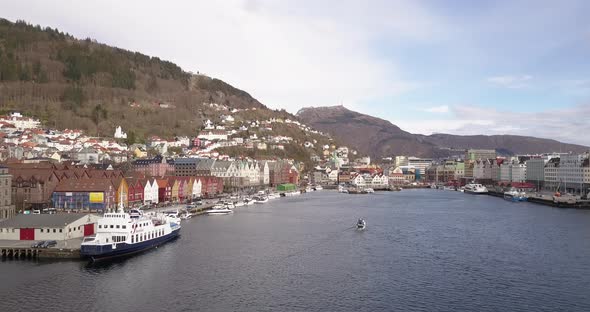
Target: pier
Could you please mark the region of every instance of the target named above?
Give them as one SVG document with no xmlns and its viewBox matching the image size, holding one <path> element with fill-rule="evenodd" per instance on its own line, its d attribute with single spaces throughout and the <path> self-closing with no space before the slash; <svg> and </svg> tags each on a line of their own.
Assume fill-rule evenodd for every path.
<svg viewBox="0 0 590 312">
<path fill-rule="evenodd" d="M 533 203 L 548 206 L 560 208 L 590 209 L 590 200 L 584 200 L 578 199 L 574 201 L 564 201 L 566 200 L 558 201 L 554 201 L 552 196 L 533 194 L 527 194 L 527 201 Z M 497 197 L 504 198 L 504 193 L 502 192 L 492 191 L 488 191 L 487 195 Z"/>
</svg>

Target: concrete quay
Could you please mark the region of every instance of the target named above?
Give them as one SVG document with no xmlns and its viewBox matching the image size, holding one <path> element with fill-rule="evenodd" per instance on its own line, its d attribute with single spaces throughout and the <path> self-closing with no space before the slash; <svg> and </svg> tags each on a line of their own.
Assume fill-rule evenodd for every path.
<svg viewBox="0 0 590 312">
<path fill-rule="evenodd" d="M 32 248 L 31 245 L 38 241 L 24 241 L 0 240 L 0 255 L 2 260 L 12 259 L 16 260 L 21 259 L 25 260 L 38 259 L 80 259 L 80 251 L 81 239 L 69 239 L 71 240 L 58 241 L 56 246 L 48 248 Z"/>
</svg>

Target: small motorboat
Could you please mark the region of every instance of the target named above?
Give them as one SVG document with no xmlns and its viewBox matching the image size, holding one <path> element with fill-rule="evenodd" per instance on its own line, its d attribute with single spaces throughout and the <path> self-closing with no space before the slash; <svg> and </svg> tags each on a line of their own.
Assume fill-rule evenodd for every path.
<svg viewBox="0 0 590 312">
<path fill-rule="evenodd" d="M 235 209 L 235 206 L 233 202 L 226 202 L 222 205 L 224 205 L 224 208 L 231 209 L 231 210 Z"/>
<path fill-rule="evenodd" d="M 229 209 L 222 204 L 220 203 L 213 205 L 212 209 L 206 211 L 207 214 L 210 215 L 216 215 L 229 214 L 234 212 L 230 209 Z"/>
<path fill-rule="evenodd" d="M 356 227 L 357 225 L 357 229 L 364 229 L 366 226 L 366 221 L 363 219 L 359 219 L 357 222 Z"/>
<path fill-rule="evenodd" d="M 268 202 L 268 197 L 264 196 L 257 196 L 252 199 L 254 199 L 254 203 L 258 204 L 262 204 Z"/>
</svg>

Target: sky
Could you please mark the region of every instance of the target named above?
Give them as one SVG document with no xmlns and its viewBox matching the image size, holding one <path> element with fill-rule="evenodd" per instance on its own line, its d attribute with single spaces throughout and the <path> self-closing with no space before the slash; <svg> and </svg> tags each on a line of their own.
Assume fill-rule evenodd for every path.
<svg viewBox="0 0 590 312">
<path fill-rule="evenodd" d="M 188 71 L 203 73 L 223 80 L 249 93 L 270 108 L 283 108 L 293 113 L 303 107 L 342 105 L 350 109 L 385 119 L 412 133 L 493 134 L 511 134 L 535 136 L 590 146 L 590 51 L 590 1 L 582 0 L 545 1 L 395 0 L 312 0 L 136 1 L 65 1 L 0 0 L 0 16 L 12 20 L 23 19 L 30 23 L 56 28 L 80 38 L 90 37 L 107 44 L 170 60 Z"/>
</svg>

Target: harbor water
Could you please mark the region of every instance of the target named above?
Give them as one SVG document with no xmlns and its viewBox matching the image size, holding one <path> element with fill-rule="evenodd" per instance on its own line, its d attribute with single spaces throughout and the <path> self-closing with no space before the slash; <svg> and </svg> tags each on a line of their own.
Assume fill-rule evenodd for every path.
<svg viewBox="0 0 590 312">
<path fill-rule="evenodd" d="M 272 200 L 265 204 L 240 207 L 232 215 L 200 216 L 184 222 L 180 238 L 151 251 L 126 259 L 95 265 L 77 261 L 36 261 L 6 260 L 0 263 L 2 311 L 345 311 L 590 311 L 590 211 L 554 208 L 527 203 L 516 203 L 485 195 L 475 196 L 458 192 L 423 189 L 360 195 L 341 194 L 334 191 L 324 191 Z M 367 222 L 366 230 L 357 230 L 355 224 L 362 216 Z"/>
</svg>

